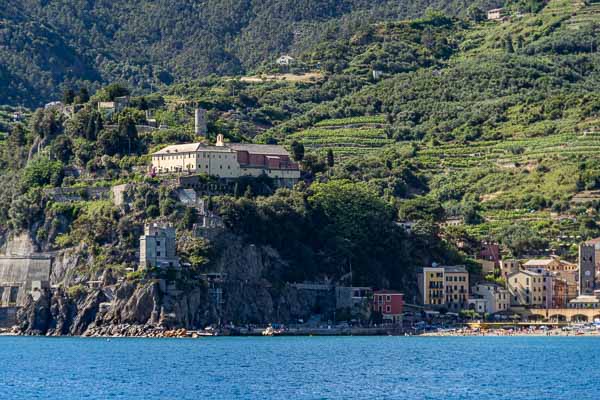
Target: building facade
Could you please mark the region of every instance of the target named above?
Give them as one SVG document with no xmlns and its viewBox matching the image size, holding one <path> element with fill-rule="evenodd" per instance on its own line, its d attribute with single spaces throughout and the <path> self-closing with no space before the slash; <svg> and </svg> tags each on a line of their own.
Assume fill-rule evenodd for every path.
<svg viewBox="0 0 600 400">
<path fill-rule="evenodd" d="M 481 315 L 485 314 L 487 311 L 486 312 L 487 306 L 487 301 L 484 299 L 480 297 L 474 297 L 468 299 L 468 309 L 472 310 L 476 312 Z"/>
<path fill-rule="evenodd" d="M 176 268 L 180 267 L 179 259 L 176 254 L 176 229 L 170 226 L 155 224 L 145 226 L 144 234 L 140 239 L 140 268 L 147 268 L 155 267 L 160 268 Z"/>
<path fill-rule="evenodd" d="M 457 312 L 468 307 L 469 289 L 469 276 L 468 272 L 464 266 L 444 266 L 446 303 L 449 310 Z"/>
<path fill-rule="evenodd" d="M 402 316 L 404 305 L 404 295 L 400 292 L 388 290 L 381 290 L 373 293 L 373 311 L 381 313 L 384 320 L 382 321 L 396 324 L 402 322 Z"/>
<path fill-rule="evenodd" d="M 596 271 L 595 248 L 594 244 L 582 243 L 579 246 L 579 295 L 593 295 L 595 288 L 595 277 Z"/>
<path fill-rule="evenodd" d="M 552 308 L 553 306 L 554 292 L 553 294 L 554 285 L 555 274 L 542 267 L 535 267 L 530 265 L 528 267 L 526 262 L 525 266 L 526 266 L 525 270 L 533 272 L 538 274 L 542 276 L 543 282 L 542 300 L 543 299 L 542 307 L 548 308 Z"/>
<path fill-rule="evenodd" d="M 439 306 L 445 305 L 444 274 L 444 269 L 440 267 L 424 267 L 419 277 L 419 286 L 422 297 L 422 302 L 424 305 Z"/>
<path fill-rule="evenodd" d="M 493 243 L 483 242 L 480 250 L 478 254 L 478 259 L 493 262 L 496 268 L 500 266 L 500 248 L 497 243 Z"/>
<path fill-rule="evenodd" d="M 520 262 L 517 260 L 513 259 L 509 259 L 507 260 L 501 260 L 500 263 L 500 269 L 501 277 L 506 281 L 508 278 L 508 276 L 519 271 L 520 269 Z"/>
<path fill-rule="evenodd" d="M 282 146 L 274 145 L 244 144 L 234 143 L 224 143 L 222 135 L 218 135 L 216 145 L 210 146 L 200 143 L 195 143 L 169 146 L 152 154 L 152 172 L 157 174 L 176 173 L 199 173 L 226 179 L 233 179 L 245 176 L 257 177 L 265 174 L 275 180 L 280 184 L 293 185 L 300 177 L 299 165 L 291 160 L 289 153 Z"/>
<path fill-rule="evenodd" d="M 452 311 L 459 311 L 468 307 L 469 289 L 469 274 L 467 270 L 464 266 L 437 266 L 433 267 L 425 267 L 419 275 L 419 288 L 422 296 L 421 300 L 424 305 L 438 307 L 446 307 Z"/>
<path fill-rule="evenodd" d="M 497 9 L 492 9 L 487 12 L 487 19 L 491 21 L 502 21 L 507 18 L 508 14 L 507 10 L 503 8 L 495 8 Z"/>
<path fill-rule="evenodd" d="M 572 299 L 569 299 L 569 290 L 568 286 L 567 281 L 556 276 L 553 280 L 553 289 L 552 308 L 566 308 L 568 303 Z"/>
<path fill-rule="evenodd" d="M 544 284 L 544 276 L 535 272 L 527 270 L 521 270 L 508 276 L 507 282 L 507 286 L 511 296 L 511 305 L 520 306 L 537 307 L 539 308 L 544 306 L 547 302 L 545 285 Z"/>
<path fill-rule="evenodd" d="M 472 287 L 472 293 L 485 300 L 486 305 L 485 310 L 486 313 L 494 314 L 501 312 L 507 312 L 510 307 L 510 294 L 508 290 L 494 283 L 483 282 Z"/>
</svg>

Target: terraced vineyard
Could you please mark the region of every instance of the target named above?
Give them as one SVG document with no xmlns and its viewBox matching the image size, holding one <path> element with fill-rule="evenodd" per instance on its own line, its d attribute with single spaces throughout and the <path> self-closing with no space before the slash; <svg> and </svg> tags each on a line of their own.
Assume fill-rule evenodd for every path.
<svg viewBox="0 0 600 400">
<path fill-rule="evenodd" d="M 571 28 L 578 29 L 584 24 L 598 21 L 600 17 L 600 2 L 597 1 L 589 5 L 580 9 L 569 21 L 569 27 Z M 584 3 L 580 0 L 579 3 Z"/>
<path fill-rule="evenodd" d="M 341 127 L 349 125 L 354 125 L 377 124 L 385 124 L 386 120 L 385 116 L 381 115 L 374 116 L 364 116 L 354 117 L 335 119 L 324 120 L 319 122 L 314 126 L 318 127 Z"/>
<path fill-rule="evenodd" d="M 425 148 L 418 151 L 417 158 L 423 165 L 433 169 L 460 169 L 493 165 L 507 167 L 522 164 L 532 163 L 544 158 L 572 160 L 580 156 L 592 156 L 600 154 L 600 132 L 592 132 L 585 134 L 566 134 L 535 138 L 481 142 L 465 144 L 447 144 Z"/>
<path fill-rule="evenodd" d="M 395 142 L 388 138 L 384 128 L 375 128 L 368 125 L 376 121 L 382 121 L 383 117 L 360 117 L 340 120 L 332 120 L 322 121 L 317 127 L 301 131 L 288 136 L 287 139 L 288 143 L 295 141 L 302 143 L 306 148 L 320 154 L 325 152 L 329 149 L 334 149 L 336 156 L 343 158 L 359 154 L 369 154 Z M 339 126 L 346 126 L 351 124 L 353 128 L 345 128 Z"/>
</svg>

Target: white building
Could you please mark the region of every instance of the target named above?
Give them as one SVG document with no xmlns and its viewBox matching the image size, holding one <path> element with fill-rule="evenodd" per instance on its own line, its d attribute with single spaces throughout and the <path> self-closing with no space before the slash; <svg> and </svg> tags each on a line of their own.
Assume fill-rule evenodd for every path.
<svg viewBox="0 0 600 400">
<path fill-rule="evenodd" d="M 492 9 L 487 12 L 487 19 L 491 21 L 502 21 L 508 18 L 508 13 L 506 9 L 502 8 L 495 8 L 497 9 Z"/>
<path fill-rule="evenodd" d="M 472 287 L 472 293 L 485 300 L 485 312 L 487 313 L 494 314 L 500 312 L 505 312 L 509 310 L 510 306 L 510 294 L 508 290 L 497 284 L 484 282 L 476 285 Z"/>
<path fill-rule="evenodd" d="M 145 226 L 144 235 L 140 237 L 140 268 L 154 267 L 163 268 L 176 268 L 180 267 L 179 259 L 176 254 L 176 232 L 174 227 L 162 225 L 154 224 Z"/>
<path fill-rule="evenodd" d="M 283 55 L 277 59 L 276 62 L 278 65 L 283 66 L 288 66 L 292 64 L 295 60 L 294 58 L 288 55 Z"/>
<path fill-rule="evenodd" d="M 468 298 L 468 306 L 470 310 L 473 310 L 479 314 L 483 315 L 484 314 L 488 312 L 487 309 L 487 302 L 485 299 L 478 297 Z"/>
<path fill-rule="evenodd" d="M 299 165 L 291 160 L 290 155 L 283 146 L 273 145 L 225 143 L 222 135 L 218 135 L 216 145 L 212 146 L 201 143 L 194 143 L 169 146 L 152 154 L 152 169 L 154 173 L 162 174 L 169 173 L 200 173 L 227 179 L 234 179 L 243 176 L 257 177 L 264 174 L 276 180 L 280 180 L 286 183 L 295 183 L 300 177 Z"/>
</svg>

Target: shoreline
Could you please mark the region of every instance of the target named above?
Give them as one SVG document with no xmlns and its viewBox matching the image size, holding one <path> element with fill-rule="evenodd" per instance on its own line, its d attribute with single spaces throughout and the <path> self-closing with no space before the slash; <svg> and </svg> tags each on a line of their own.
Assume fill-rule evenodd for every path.
<svg viewBox="0 0 600 400">
<path fill-rule="evenodd" d="M 335 333 L 327 334 L 308 334 L 286 333 L 270 335 L 252 334 L 198 334 L 191 332 L 185 335 L 34 335 L 10 332 L 6 332 L 0 333 L 0 337 L 32 337 L 55 338 L 74 338 L 97 339 L 199 339 L 237 337 L 262 337 L 266 338 L 281 337 L 394 337 L 428 338 L 475 337 L 600 337 L 600 332 L 596 331 L 592 332 L 566 332 L 559 330 L 550 330 L 548 331 L 508 332 L 496 331 L 491 331 L 479 332 L 473 331 L 451 332 L 430 332 L 414 334 L 362 334 L 362 335 Z"/>
</svg>

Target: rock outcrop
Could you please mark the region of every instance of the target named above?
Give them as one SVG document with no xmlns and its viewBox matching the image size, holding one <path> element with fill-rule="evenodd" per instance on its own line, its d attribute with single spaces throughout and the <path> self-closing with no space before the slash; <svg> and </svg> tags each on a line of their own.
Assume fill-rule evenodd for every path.
<svg viewBox="0 0 600 400">
<path fill-rule="evenodd" d="M 104 271 L 99 280 L 99 286 L 70 294 L 61 289 L 45 290 L 37 300 L 29 299 L 18 315 L 20 333 L 30 335 L 134 336 L 156 334 L 157 330 L 200 329 L 212 324 L 232 323 L 237 325 L 295 321 L 299 318 L 307 319 L 315 309 L 331 307 L 331 298 L 324 299 L 323 295 L 308 291 L 301 291 L 291 285 L 281 282 L 279 278 L 288 266 L 272 248 L 246 244 L 239 238 L 231 237 L 212 267 L 215 272 L 222 272 L 223 279 L 217 283 L 187 277 L 169 282 L 163 279 L 150 279 L 138 281 L 118 280 L 110 270 Z M 84 277 L 77 272 L 75 256 L 64 253 L 58 264 L 64 268 L 54 271 L 53 280 L 73 284 L 81 281 Z"/>
</svg>

